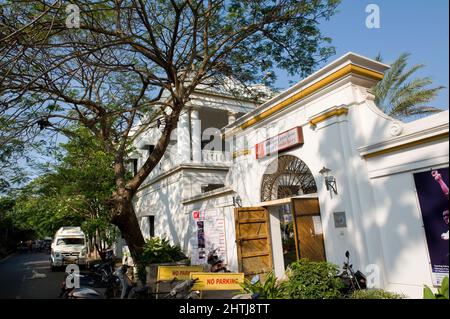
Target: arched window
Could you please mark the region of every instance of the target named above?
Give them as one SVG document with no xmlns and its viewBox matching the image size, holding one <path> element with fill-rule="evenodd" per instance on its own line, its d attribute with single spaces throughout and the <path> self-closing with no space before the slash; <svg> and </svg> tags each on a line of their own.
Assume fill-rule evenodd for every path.
<svg viewBox="0 0 450 319">
<path fill-rule="evenodd" d="M 313 175 L 305 163 L 297 157 L 289 155 L 284 155 L 270 163 L 266 170 L 262 180 L 261 195 L 261 199 L 263 202 L 306 194 L 317 193 L 317 187 Z"/>
</svg>

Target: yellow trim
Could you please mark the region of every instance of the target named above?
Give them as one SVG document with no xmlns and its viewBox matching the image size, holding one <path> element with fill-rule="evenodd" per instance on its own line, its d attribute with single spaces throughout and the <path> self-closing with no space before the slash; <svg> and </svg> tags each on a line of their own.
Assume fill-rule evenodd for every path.
<svg viewBox="0 0 450 319">
<path fill-rule="evenodd" d="M 362 156 L 366 159 L 376 157 L 382 155 L 387 154 L 400 150 L 413 147 L 416 146 L 427 143 L 444 139 L 449 137 L 448 133 L 445 133 L 441 134 L 415 141 L 400 145 L 399 145 L 385 149 L 371 153 Z"/>
<path fill-rule="evenodd" d="M 251 154 L 251 150 L 247 149 L 243 149 L 245 150 L 234 151 L 232 155 L 233 159 L 236 159 L 238 157 L 247 155 Z"/>
<path fill-rule="evenodd" d="M 351 73 L 357 74 L 363 76 L 379 81 L 383 79 L 384 75 L 385 74 L 351 64 L 350 64 L 338 70 L 321 80 L 307 87 L 301 91 L 294 95 L 275 105 L 269 109 L 249 120 L 239 127 L 243 130 L 263 120 L 277 112 L 294 103 L 317 91 L 322 88 L 343 77 Z"/>
<path fill-rule="evenodd" d="M 311 119 L 309 123 L 312 125 L 316 125 L 321 122 L 325 121 L 327 119 L 335 116 L 346 115 L 348 114 L 348 108 L 343 107 L 341 108 L 335 109 L 331 111 L 327 112 L 312 119 Z"/>
</svg>

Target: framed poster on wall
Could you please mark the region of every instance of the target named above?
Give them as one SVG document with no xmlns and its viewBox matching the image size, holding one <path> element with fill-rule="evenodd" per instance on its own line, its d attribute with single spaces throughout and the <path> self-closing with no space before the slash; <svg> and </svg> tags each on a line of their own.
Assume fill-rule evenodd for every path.
<svg viewBox="0 0 450 319">
<path fill-rule="evenodd" d="M 440 286 L 443 278 L 449 275 L 449 186 L 449 168 L 439 169 L 423 172 L 413 174 L 423 221 L 431 265 L 433 285 Z"/>
<path fill-rule="evenodd" d="M 194 263 L 199 264 L 203 264 L 207 263 L 207 255 L 215 249 L 219 257 L 226 263 L 227 254 L 226 249 L 225 221 L 223 213 L 217 209 L 212 210 L 202 211 L 194 211 L 192 215 L 196 222 L 197 230 L 197 236 L 196 240 L 197 242 L 195 246 L 193 258 Z"/>
</svg>

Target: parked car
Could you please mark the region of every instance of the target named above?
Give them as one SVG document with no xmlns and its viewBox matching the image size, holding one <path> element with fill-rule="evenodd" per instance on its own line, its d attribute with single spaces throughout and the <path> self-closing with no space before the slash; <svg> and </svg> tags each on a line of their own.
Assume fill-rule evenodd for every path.
<svg viewBox="0 0 450 319">
<path fill-rule="evenodd" d="M 53 272 L 58 267 L 70 264 L 76 264 L 81 266 L 85 266 L 87 261 L 87 249 L 85 235 L 80 227 L 61 227 L 56 233 L 53 241 L 51 245 L 51 267 Z"/>
<path fill-rule="evenodd" d="M 51 246 L 53 239 L 49 237 L 47 237 L 43 239 L 41 249 L 44 252 L 50 253 L 51 251 Z"/>
<path fill-rule="evenodd" d="M 17 244 L 17 250 L 20 251 L 27 251 L 29 250 L 28 246 L 28 242 L 26 241 L 21 241 L 21 242 Z"/>
<path fill-rule="evenodd" d="M 42 240 L 36 239 L 38 240 L 34 240 L 32 246 L 32 250 L 35 252 L 41 251 Z"/>
</svg>

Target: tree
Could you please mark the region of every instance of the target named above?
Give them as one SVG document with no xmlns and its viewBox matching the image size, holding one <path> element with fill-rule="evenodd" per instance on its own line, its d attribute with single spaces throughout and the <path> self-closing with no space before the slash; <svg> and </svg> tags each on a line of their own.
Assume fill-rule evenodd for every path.
<svg viewBox="0 0 450 319">
<path fill-rule="evenodd" d="M 11 196 L 6 195 L 0 197 L 0 258 L 4 257 L 7 254 L 17 248 L 17 244 L 21 241 L 29 240 L 29 239 L 34 237 L 35 233 L 28 228 L 22 228 L 15 225 L 12 212 L 16 203 L 15 199 Z"/>
<path fill-rule="evenodd" d="M 398 118 L 407 118 L 411 116 L 424 115 L 442 111 L 441 109 L 427 105 L 437 96 L 437 93 L 446 87 L 441 86 L 435 87 L 428 87 L 434 83 L 430 77 L 417 78 L 411 79 L 411 77 L 419 70 L 426 66 L 422 64 L 415 65 L 407 69 L 408 60 L 411 54 L 403 53 L 391 64 L 391 68 L 386 73 L 384 79 L 377 84 L 374 88 L 375 102 L 386 114 Z M 382 58 L 379 54 L 375 60 L 382 62 Z"/>
<path fill-rule="evenodd" d="M 76 136 L 60 147 L 56 154 L 56 163 L 50 163 L 43 168 L 45 172 L 22 189 L 16 201 L 13 217 L 15 222 L 23 228 L 29 227 L 41 236 L 52 236 L 61 226 L 82 226 L 91 244 L 91 252 L 95 246 L 100 254 L 109 245 L 114 242 L 117 232 L 110 222 L 110 211 L 105 205 L 106 200 L 110 197 L 114 189 L 114 174 L 111 168 L 112 156 L 104 152 L 98 142 L 87 129 L 82 127 L 74 129 Z"/>
<path fill-rule="evenodd" d="M 80 11 L 79 28 L 67 28 L 65 8 L 61 0 L 41 0 L 22 2 L 0 0 L 2 12 L 0 23 L 0 75 L 2 96 L 0 100 L 3 115 L 9 115 L 10 129 L 16 136 L 58 132 L 73 138 L 74 132 L 66 129 L 69 124 L 78 123 L 91 131 L 94 137 L 114 159 L 112 167 L 115 184 L 114 192 L 107 200 L 112 221 L 121 231 L 133 257 L 137 259 L 141 253 L 144 241 L 131 201 L 139 187 L 161 159 L 170 140 L 171 132 L 176 128 L 179 116 L 194 91 L 199 85 L 216 86 L 231 77 L 244 85 L 260 82 L 271 84 L 275 79 L 273 70 L 280 68 L 303 76 L 312 72 L 317 63 L 329 57 L 334 51 L 318 28 L 320 21 L 331 18 L 340 0 L 151 0 L 71 1 Z M 133 138 L 140 132 L 160 123 L 162 133 L 153 151 L 134 177 L 127 178 L 126 169 L 127 156 Z M 129 134 L 138 123 L 137 134 Z"/>
<path fill-rule="evenodd" d="M 6 144 L 0 150 L 0 193 L 6 193 L 9 191 L 13 184 L 22 182 L 25 177 L 24 173 L 21 169 L 19 172 L 17 165 L 16 165 L 18 158 L 22 158 L 23 152 L 23 144 L 16 140 L 12 140 Z"/>
</svg>

